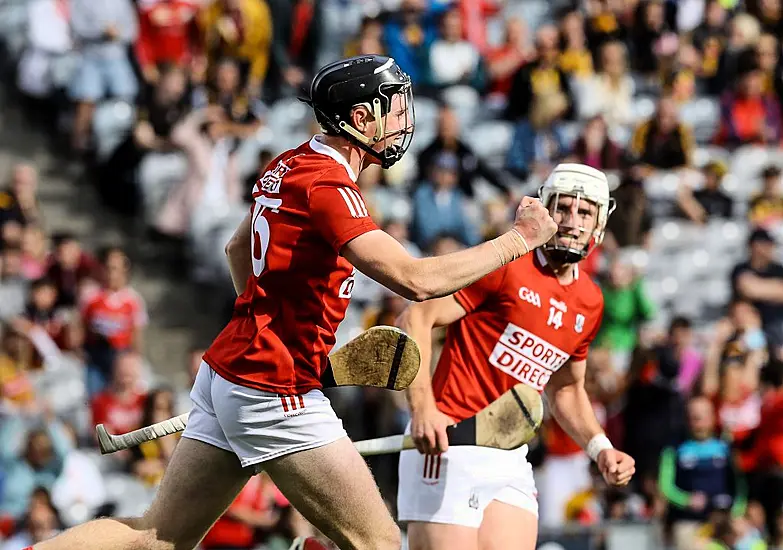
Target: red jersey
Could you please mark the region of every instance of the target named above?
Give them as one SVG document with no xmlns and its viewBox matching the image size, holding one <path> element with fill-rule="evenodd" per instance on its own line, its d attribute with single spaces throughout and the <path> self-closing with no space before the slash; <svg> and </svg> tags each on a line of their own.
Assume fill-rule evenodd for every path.
<svg viewBox="0 0 783 550">
<path fill-rule="evenodd" d="M 287 394 L 299 394 L 321 387 L 320 377 L 328 364 L 328 355 L 335 342 L 335 332 L 347 309 L 354 284 L 354 267 L 339 254 L 343 246 L 355 237 L 378 228 L 368 214 L 356 182 L 356 176 L 343 156 L 314 137 L 311 141 L 283 154 L 273 161 L 255 186 L 253 192 L 251 249 L 253 272 L 242 295 L 237 298 L 232 318 L 207 351 L 203 359 L 220 375 L 231 382 L 265 391 Z"/>
<path fill-rule="evenodd" d="M 83 314 L 84 322 L 87 328 L 87 341 L 105 340 L 115 349 L 119 350 L 131 347 L 135 331 L 145 326 L 148 322 L 146 306 L 142 297 L 130 287 L 126 287 L 117 291 L 103 289 L 91 296 L 84 307 Z"/>
<path fill-rule="evenodd" d="M 539 250 L 495 271 L 454 295 L 466 312 L 466 316 L 449 326 L 446 341 L 432 381 L 434 393 L 439 409 L 457 421 L 471 417 L 517 383 L 522 382 L 542 392 L 551 376 L 569 360 L 576 361 L 586 359 L 589 345 L 599 329 L 603 311 L 603 296 L 598 286 L 588 277 L 575 272 L 576 281 L 563 286 L 547 266 L 545 257 Z"/>
<path fill-rule="evenodd" d="M 91 406 L 93 424 L 105 424 L 109 431 L 115 433 L 123 433 L 137 429 L 141 426 L 145 403 L 147 396 L 143 393 L 138 393 L 121 402 L 111 391 L 104 391 L 93 398 Z"/>
</svg>

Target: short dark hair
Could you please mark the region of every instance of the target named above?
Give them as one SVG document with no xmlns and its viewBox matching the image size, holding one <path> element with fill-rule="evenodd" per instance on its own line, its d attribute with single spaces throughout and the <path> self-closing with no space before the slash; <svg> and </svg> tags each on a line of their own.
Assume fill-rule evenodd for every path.
<svg viewBox="0 0 783 550">
<path fill-rule="evenodd" d="M 688 329 L 692 328 L 692 324 L 691 320 L 684 316 L 675 316 L 671 321 L 669 328 L 670 333 L 677 329 Z"/>
</svg>

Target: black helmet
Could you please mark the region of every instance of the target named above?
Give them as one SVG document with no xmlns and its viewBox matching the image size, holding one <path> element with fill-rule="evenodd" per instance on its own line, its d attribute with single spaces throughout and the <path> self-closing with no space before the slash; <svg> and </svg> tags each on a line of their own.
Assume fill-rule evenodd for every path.
<svg viewBox="0 0 783 550">
<path fill-rule="evenodd" d="M 326 134 L 343 136 L 377 159 L 383 168 L 388 168 L 401 159 L 412 141 L 415 120 L 410 77 L 404 73 L 392 58 L 376 55 L 363 55 L 330 63 L 319 70 L 311 84 L 308 98 L 301 99 L 313 107 L 317 120 Z M 351 109 L 359 105 L 365 105 L 378 122 L 376 136 L 366 137 L 350 124 Z M 398 94 L 402 97 L 400 128 L 387 133 L 385 116 L 392 110 L 393 97 Z M 384 149 L 379 152 L 372 147 L 380 142 L 384 142 Z"/>
</svg>

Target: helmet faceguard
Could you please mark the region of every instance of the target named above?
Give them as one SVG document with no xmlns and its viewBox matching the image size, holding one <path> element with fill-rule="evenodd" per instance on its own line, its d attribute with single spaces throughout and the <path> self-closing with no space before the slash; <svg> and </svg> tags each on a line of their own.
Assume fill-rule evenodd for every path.
<svg viewBox="0 0 783 550">
<path fill-rule="evenodd" d="M 608 183 L 605 174 L 593 168 L 579 164 L 559 164 L 539 190 L 539 197 L 552 216 L 558 223 L 558 231 L 552 239 L 542 247 L 549 257 L 555 262 L 562 264 L 573 264 L 585 259 L 603 240 L 608 218 L 615 208 L 615 200 L 609 196 Z"/>
</svg>

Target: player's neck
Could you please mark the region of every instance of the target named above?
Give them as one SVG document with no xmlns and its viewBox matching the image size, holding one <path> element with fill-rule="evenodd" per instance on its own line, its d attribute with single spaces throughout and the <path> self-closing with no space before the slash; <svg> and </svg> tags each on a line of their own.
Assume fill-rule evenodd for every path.
<svg viewBox="0 0 783 550">
<path fill-rule="evenodd" d="M 561 285 L 569 285 L 575 281 L 575 264 L 562 264 L 552 261 L 552 259 L 547 256 L 547 263 L 554 273 Z"/>
<path fill-rule="evenodd" d="M 327 135 L 323 135 L 320 139 L 321 142 L 340 153 L 346 160 L 351 167 L 354 173 L 358 176 L 364 167 L 366 152 L 360 148 L 341 137 Z"/>
</svg>

